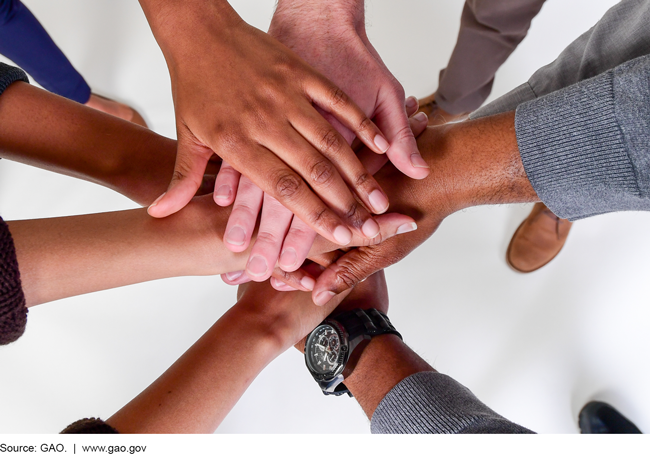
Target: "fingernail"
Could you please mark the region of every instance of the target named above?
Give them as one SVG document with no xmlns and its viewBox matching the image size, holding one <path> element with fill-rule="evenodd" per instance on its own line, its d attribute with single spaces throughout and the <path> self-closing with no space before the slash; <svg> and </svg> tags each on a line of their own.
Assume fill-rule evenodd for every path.
<svg viewBox="0 0 650 461">
<path fill-rule="evenodd" d="M 413 119 L 417 120 L 419 122 L 427 122 L 428 120 L 428 116 L 423 112 L 419 112 L 413 116 Z"/>
<path fill-rule="evenodd" d="M 336 293 L 329 291 L 325 291 L 318 294 L 315 299 L 315 303 L 319 306 L 323 306 L 324 305 L 332 299 L 336 294 Z"/>
<path fill-rule="evenodd" d="M 387 151 L 389 147 L 389 143 L 380 135 L 376 135 L 374 139 L 374 142 L 377 148 L 383 153 Z"/>
<path fill-rule="evenodd" d="M 303 287 L 309 291 L 312 291 L 315 285 L 315 280 L 310 277 L 306 276 L 301 279 L 301 282 L 300 282 Z"/>
<path fill-rule="evenodd" d="M 413 223 L 409 223 L 399 226 L 397 230 L 395 235 L 403 234 L 406 233 L 414 231 L 417 229 L 417 225 L 414 221 Z"/>
<path fill-rule="evenodd" d="M 273 278 L 275 287 L 280 288 L 281 288 L 287 285 L 283 282 L 277 279 L 274 279 Z"/>
<path fill-rule="evenodd" d="M 216 198 L 225 199 L 229 199 L 232 193 L 231 187 L 227 185 L 221 185 L 215 192 L 214 197 Z"/>
<path fill-rule="evenodd" d="M 154 201 L 148 208 L 148 210 L 149 210 L 157 205 L 161 199 L 165 196 L 166 192 L 161 195 L 155 200 Z"/>
<path fill-rule="evenodd" d="M 365 236 L 369 238 L 374 238 L 379 234 L 380 230 L 379 226 L 374 219 L 369 219 L 363 224 L 362 229 L 362 231 Z"/>
<path fill-rule="evenodd" d="M 426 163 L 420 154 L 415 153 L 411 155 L 411 162 L 412 166 L 419 168 L 429 168 L 428 164 Z"/>
<path fill-rule="evenodd" d="M 247 267 L 247 271 L 251 274 L 255 276 L 261 276 L 265 274 L 268 270 L 268 266 L 265 259 L 263 257 L 256 255 L 251 258 L 248 263 Z"/>
<path fill-rule="evenodd" d="M 236 271 L 234 272 L 230 272 L 225 274 L 226 278 L 230 281 L 233 281 L 240 277 L 244 272 L 242 271 Z"/>
<path fill-rule="evenodd" d="M 408 109 L 412 109 L 411 110 L 418 106 L 418 100 L 414 96 L 410 96 L 406 99 L 405 103 L 405 107 Z"/>
<path fill-rule="evenodd" d="M 376 214 L 380 214 L 386 211 L 389 207 L 389 203 L 387 197 L 379 190 L 377 189 L 369 194 L 369 201 L 373 209 Z"/>
<path fill-rule="evenodd" d="M 350 230 L 342 226 L 337 226 L 333 233 L 334 238 L 337 242 L 342 245 L 347 245 L 351 242 L 352 238 L 352 234 Z"/>
<path fill-rule="evenodd" d="M 296 264 L 297 260 L 297 255 L 294 249 L 288 248 L 282 252 L 279 262 L 280 266 L 287 267 L 292 267 Z"/>
<path fill-rule="evenodd" d="M 245 245 L 244 244 L 246 236 L 245 232 L 242 227 L 237 226 L 233 226 L 229 231 L 226 237 L 226 242 L 232 245 L 239 246 Z"/>
</svg>

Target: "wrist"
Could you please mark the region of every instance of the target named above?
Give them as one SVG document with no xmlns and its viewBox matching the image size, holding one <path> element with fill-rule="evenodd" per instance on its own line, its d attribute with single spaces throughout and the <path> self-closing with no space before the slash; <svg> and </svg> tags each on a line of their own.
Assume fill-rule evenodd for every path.
<svg viewBox="0 0 650 461">
<path fill-rule="evenodd" d="M 298 34 L 302 37 L 339 36 L 354 30 L 360 35 L 365 36 L 365 9 L 363 0 L 334 0 L 329 2 L 309 0 L 279 0 L 272 21 L 269 33 L 276 37 L 285 37 Z"/>
<path fill-rule="evenodd" d="M 435 371 L 430 365 L 418 356 L 397 336 L 392 333 L 373 337 L 362 353 L 356 366 L 351 375 L 345 379 L 344 383 L 370 419 L 378 405 L 394 386 L 407 377 L 422 371 Z"/>
<path fill-rule="evenodd" d="M 439 208 L 440 202 L 439 194 L 442 189 L 449 214 L 461 209 L 478 205 L 532 202 L 539 200 L 526 175 L 518 148 L 514 124 L 514 112 L 456 124 L 449 124 L 438 127 L 430 127 L 418 140 L 423 156 L 435 174 L 423 180 L 432 182 L 426 187 L 437 195 L 436 200 L 426 200 L 429 205 L 434 204 Z"/>
<path fill-rule="evenodd" d="M 153 33 L 167 60 L 175 60 L 197 45 L 197 36 L 208 34 L 212 37 L 216 35 L 226 40 L 230 29 L 239 25 L 243 22 L 236 12 L 226 0 L 139 0 Z M 213 46 L 219 44 L 222 40 L 204 42 Z"/>
</svg>

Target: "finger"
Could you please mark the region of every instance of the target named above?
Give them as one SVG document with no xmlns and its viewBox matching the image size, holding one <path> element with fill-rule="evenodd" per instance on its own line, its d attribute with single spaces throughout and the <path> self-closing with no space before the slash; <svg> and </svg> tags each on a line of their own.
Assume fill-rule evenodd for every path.
<svg viewBox="0 0 650 461">
<path fill-rule="evenodd" d="M 416 114 L 419 108 L 419 102 L 417 98 L 413 96 L 409 96 L 405 101 L 405 107 L 406 113 L 409 118 Z"/>
<path fill-rule="evenodd" d="M 215 182 L 213 198 L 216 204 L 225 207 L 229 206 L 235 201 L 235 191 L 237 190 L 241 174 L 225 161 L 223 161 Z"/>
<path fill-rule="evenodd" d="M 221 275 L 222 281 L 229 285 L 233 285 L 234 286 L 250 282 L 251 280 L 245 272 L 246 271 L 235 271 L 227 273 Z"/>
<path fill-rule="evenodd" d="M 358 247 L 346 253 L 326 268 L 323 274 L 319 277 L 312 293 L 312 298 L 315 304 L 321 306 L 327 303 L 336 295 L 353 287 L 358 283 L 379 270 L 389 266 L 400 260 L 403 256 L 399 244 L 399 240 L 392 240 L 391 237 L 416 230 L 417 226 L 414 222 L 406 223 L 401 215 L 388 214 L 380 218 L 393 217 L 382 223 L 383 241 L 378 244 Z"/>
<path fill-rule="evenodd" d="M 224 234 L 224 243 L 227 248 L 234 252 L 240 252 L 248 248 L 257 220 L 262 205 L 263 191 L 247 178 L 243 176 L 240 179 L 236 197 Z"/>
<path fill-rule="evenodd" d="M 264 147 L 259 146 L 256 158 L 256 168 L 252 170 L 251 179 L 265 191 L 274 197 L 325 238 L 340 245 L 347 245 L 352 239 L 353 235 L 349 227 L 360 230 L 367 221 L 376 222 L 370 218 L 363 221 L 362 217 L 370 215 L 355 201 L 356 205 L 350 205 L 350 210 L 348 210 L 347 223 L 314 193 L 298 173 L 282 162 L 279 158 Z M 351 194 L 343 182 L 341 191 L 351 197 Z M 303 138 L 302 145 L 314 150 Z M 232 164 L 235 169 L 242 171 L 238 165 Z M 295 134 L 294 140 L 301 137 Z M 321 190 L 326 191 L 326 187 Z"/>
<path fill-rule="evenodd" d="M 252 280 L 259 282 L 263 281 L 269 278 L 278 260 L 283 242 L 292 221 L 293 213 L 268 194 L 264 194 L 261 218 L 259 227 L 255 242 L 252 248 L 246 268 L 246 272 Z"/>
<path fill-rule="evenodd" d="M 305 85 L 307 95 L 317 106 L 336 117 L 340 122 L 354 133 L 364 144 L 377 153 L 385 153 L 389 148 L 389 143 L 380 130 L 360 108 L 339 88 L 324 77 L 320 77 L 312 80 Z"/>
<path fill-rule="evenodd" d="M 338 184 L 337 179 L 339 174 L 348 186 L 359 198 L 367 208 L 376 214 L 381 214 L 387 210 L 389 203 L 388 198 L 376 180 L 366 170 L 344 138 L 315 109 L 311 108 L 299 116 L 292 118 L 291 122 L 296 131 L 313 146 L 310 157 L 302 157 L 300 164 L 295 166 L 309 173 L 310 183 L 314 189 L 327 202 L 335 198 L 337 204 L 347 198 L 346 205 L 351 203 L 348 198 L 352 194 L 335 195 L 334 191 L 329 191 L 332 185 Z M 321 192 L 323 186 L 327 187 L 327 191 Z M 330 161 L 324 161 L 323 156 Z M 334 171 L 329 170 L 333 165 Z"/>
<path fill-rule="evenodd" d="M 403 89 L 391 88 L 389 89 L 381 88 L 379 94 L 379 103 L 375 115 L 375 121 L 385 134 L 391 145 L 386 153 L 390 160 L 401 172 L 414 179 L 421 179 L 429 175 L 430 170 L 428 165 L 420 155 L 415 138 L 409 125 L 404 104 Z"/>
<path fill-rule="evenodd" d="M 288 272 L 292 272 L 298 269 L 304 262 L 315 239 L 317 234 L 305 223 L 299 217 L 294 216 L 289 230 L 284 240 L 278 263 L 280 268 Z"/>
<path fill-rule="evenodd" d="M 305 291 L 311 291 L 315 285 L 316 281 L 316 277 L 312 276 L 308 272 L 301 268 L 293 272 L 286 272 L 278 268 L 273 271 L 273 274 L 271 278 L 276 280 L 276 282 L 282 282 L 277 286 L 281 286 L 283 284 L 296 290 Z"/>
<path fill-rule="evenodd" d="M 281 280 L 274 277 L 271 277 L 270 282 L 272 287 L 278 291 L 297 291 L 297 289 L 287 284 Z"/>
<path fill-rule="evenodd" d="M 201 185 L 208 161 L 212 154 L 212 150 L 201 144 L 190 134 L 179 127 L 177 155 L 173 175 L 168 190 L 151 204 L 148 209 L 148 213 L 153 217 L 160 218 L 168 216 L 183 208 L 194 196 Z"/>
<path fill-rule="evenodd" d="M 374 175 L 378 171 L 384 166 L 387 160 L 385 156 L 378 156 L 373 152 L 366 148 L 361 148 L 357 153 L 359 159 L 369 172 Z M 415 137 L 419 136 L 427 128 L 428 118 L 426 114 L 422 112 L 419 112 L 409 118 L 409 125 Z M 417 110 L 417 99 L 413 98 L 415 101 Z"/>
<path fill-rule="evenodd" d="M 204 174 L 202 183 L 200 187 L 197 191 L 195 195 L 200 196 L 214 193 L 213 192 L 216 179 L 216 175 L 212 174 Z"/>
</svg>

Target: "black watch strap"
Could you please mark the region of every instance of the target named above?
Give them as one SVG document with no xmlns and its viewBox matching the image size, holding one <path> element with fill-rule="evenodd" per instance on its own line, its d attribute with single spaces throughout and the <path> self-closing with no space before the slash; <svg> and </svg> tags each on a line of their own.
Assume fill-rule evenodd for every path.
<svg viewBox="0 0 650 461">
<path fill-rule="evenodd" d="M 346 330 L 350 338 L 355 338 L 359 336 L 373 337 L 384 334 L 395 334 L 402 340 L 401 334 L 395 328 L 390 321 L 387 316 L 376 309 L 372 308 L 367 310 L 357 309 L 340 314 L 332 318 L 342 324 Z"/>
</svg>

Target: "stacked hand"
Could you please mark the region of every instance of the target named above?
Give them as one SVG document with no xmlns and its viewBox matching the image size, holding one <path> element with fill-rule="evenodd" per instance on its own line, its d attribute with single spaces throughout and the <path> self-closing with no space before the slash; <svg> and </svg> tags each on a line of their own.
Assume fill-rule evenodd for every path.
<svg viewBox="0 0 650 461">
<path fill-rule="evenodd" d="M 277 38 L 342 88 L 385 132 L 391 145 L 386 154 L 400 170 L 414 178 L 424 178 L 429 172 L 428 166 L 419 154 L 415 140 L 407 119 L 407 110 L 412 114 L 417 108 L 417 100 L 408 98 L 405 111 L 403 89 L 387 69 L 368 40 L 365 32 L 363 11 L 331 11 L 337 4 L 291 0 L 279 3 L 268 34 Z M 300 268 L 317 235 L 305 222 L 285 208 L 269 194 L 265 194 L 246 177 L 241 177 L 229 164 L 223 164 L 214 191 L 229 191 L 238 189 L 237 197 L 224 193 L 215 193 L 215 201 L 225 207 L 234 202 L 233 213 L 226 231 L 226 243 L 232 251 L 243 251 L 248 247 L 259 213 L 262 208 L 259 232 L 246 270 L 224 275 L 223 279 L 226 283 L 237 284 L 250 280 L 263 281 L 271 275 L 276 262 L 283 271 L 292 272 Z M 319 109 L 349 143 L 356 135 L 340 123 L 332 113 Z M 389 202 L 377 192 L 369 196 L 374 212 L 384 212 Z M 373 175 L 388 159 L 379 156 L 364 167 Z M 368 223 L 363 228 L 365 236 L 371 237 L 378 229 Z M 313 286 L 310 277 L 300 277 L 306 284 L 301 289 L 311 290 Z M 409 228 L 409 221 L 404 220 L 404 230 Z"/>
<path fill-rule="evenodd" d="M 319 234 L 340 245 L 347 245 L 355 234 L 374 237 L 380 229 L 369 212 L 382 213 L 387 207 L 387 198 L 377 183 L 362 165 L 342 136 L 318 113 L 315 106 L 331 114 L 376 153 L 384 153 L 390 147 L 384 135 L 357 105 L 341 90 L 280 42 L 243 22 L 225 1 L 188 1 L 181 10 L 172 2 L 141 1 L 168 63 L 171 75 L 178 137 L 178 150 L 174 174 L 168 190 L 150 206 L 149 213 L 155 217 L 168 216 L 186 205 L 199 187 L 208 159 L 215 154 L 293 212 Z M 235 180 L 216 183 L 215 198 L 222 203 L 235 197 Z M 248 238 L 235 226 L 231 226 L 228 239 L 233 247 L 245 247 Z M 191 37 L 175 33 L 180 28 L 192 31 Z M 359 206 L 354 193 L 365 206 Z"/>
</svg>

